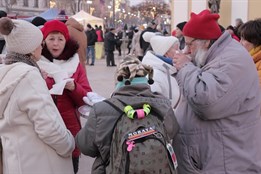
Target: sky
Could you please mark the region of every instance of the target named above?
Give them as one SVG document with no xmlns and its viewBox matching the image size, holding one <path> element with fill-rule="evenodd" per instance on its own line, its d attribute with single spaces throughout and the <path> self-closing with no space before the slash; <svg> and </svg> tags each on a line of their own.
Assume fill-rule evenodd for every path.
<svg viewBox="0 0 261 174">
<path fill-rule="evenodd" d="M 144 0 L 130 0 L 130 6 L 136 5 L 142 2 L 144 2 Z M 168 2 L 168 0 L 163 0 L 166 2 Z"/>
<path fill-rule="evenodd" d="M 144 1 L 142 0 L 130 0 L 130 5 L 133 6 L 131 5 L 136 5 Z"/>
</svg>

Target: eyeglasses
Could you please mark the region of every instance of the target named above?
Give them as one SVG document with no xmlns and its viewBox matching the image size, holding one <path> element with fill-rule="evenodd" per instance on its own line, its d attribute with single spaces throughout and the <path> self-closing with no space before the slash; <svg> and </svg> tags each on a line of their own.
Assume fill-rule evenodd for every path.
<svg viewBox="0 0 261 174">
<path fill-rule="evenodd" d="M 199 40 L 195 38 L 196 39 L 191 40 L 193 41 L 187 42 L 185 44 L 186 46 L 191 47 L 194 41 Z"/>
</svg>

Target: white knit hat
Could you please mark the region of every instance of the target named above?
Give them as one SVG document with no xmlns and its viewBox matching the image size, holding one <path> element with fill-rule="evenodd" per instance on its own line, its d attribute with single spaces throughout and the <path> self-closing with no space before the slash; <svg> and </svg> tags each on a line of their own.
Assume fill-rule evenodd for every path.
<svg viewBox="0 0 261 174">
<path fill-rule="evenodd" d="M 156 36 L 156 33 L 152 32 L 145 32 L 142 36 L 145 42 L 150 42 L 150 39 L 155 36 Z"/>
<path fill-rule="evenodd" d="M 27 54 L 31 53 L 42 44 L 43 36 L 41 30 L 32 24 L 24 20 L 11 20 L 7 18 L 3 19 L 4 18 L 0 19 L 0 31 L 4 36 L 4 38 L 6 42 L 6 46 L 7 52 L 12 52 L 22 54 Z"/>
<path fill-rule="evenodd" d="M 153 51 L 157 54 L 163 56 L 164 56 L 169 49 L 176 43 L 179 43 L 179 41 L 176 37 L 172 36 L 160 36 L 156 34 L 158 33 L 146 32 L 145 32 L 143 36 L 144 40 L 150 43 L 151 46 Z"/>
</svg>

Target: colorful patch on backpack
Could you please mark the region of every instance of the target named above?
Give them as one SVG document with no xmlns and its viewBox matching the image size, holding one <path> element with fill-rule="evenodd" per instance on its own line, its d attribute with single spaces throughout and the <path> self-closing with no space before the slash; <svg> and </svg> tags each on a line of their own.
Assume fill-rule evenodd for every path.
<svg viewBox="0 0 261 174">
<path fill-rule="evenodd" d="M 127 140 L 130 141 L 136 140 L 142 138 L 153 134 L 157 132 L 155 128 L 155 126 L 152 126 L 148 127 L 136 130 L 136 131 L 128 133 L 127 136 Z"/>
</svg>

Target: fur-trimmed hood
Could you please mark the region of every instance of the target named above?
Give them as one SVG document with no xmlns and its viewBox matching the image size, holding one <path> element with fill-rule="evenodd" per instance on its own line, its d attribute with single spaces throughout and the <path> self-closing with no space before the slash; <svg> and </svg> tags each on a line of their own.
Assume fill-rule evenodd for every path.
<svg viewBox="0 0 261 174">
<path fill-rule="evenodd" d="M 63 60 L 67 60 L 71 58 L 77 51 L 79 47 L 78 43 L 75 40 L 69 39 L 66 43 L 65 47 L 61 55 L 57 58 L 53 58 L 53 57 L 47 48 L 47 47 L 45 44 L 42 51 L 42 55 L 50 61 L 53 62 L 53 59 Z"/>
</svg>

